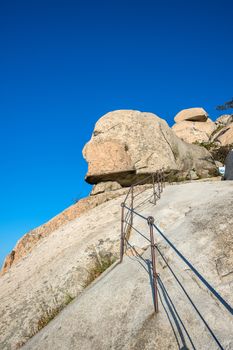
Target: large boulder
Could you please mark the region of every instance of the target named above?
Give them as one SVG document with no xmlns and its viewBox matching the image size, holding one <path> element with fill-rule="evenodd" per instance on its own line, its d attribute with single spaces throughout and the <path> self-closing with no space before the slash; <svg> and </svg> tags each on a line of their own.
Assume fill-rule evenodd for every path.
<svg viewBox="0 0 233 350">
<path fill-rule="evenodd" d="M 84 157 L 88 163 L 88 171 L 86 177 L 86 181 L 92 184 L 109 181 L 116 181 L 123 186 L 127 186 L 149 173 L 151 173 L 163 167 L 168 174 L 175 173 L 178 178 L 186 178 L 193 169 L 199 177 L 207 177 L 215 171 L 215 165 L 209 152 L 205 149 L 196 145 L 188 144 L 179 139 L 169 127 L 166 121 L 151 113 L 129 110 L 118 110 L 106 114 L 97 121 L 91 139 L 85 146 L 83 150 Z"/>
<path fill-rule="evenodd" d="M 182 139 L 184 141 L 189 143 L 200 142 L 208 142 L 211 135 L 216 129 L 217 127 L 215 123 L 211 121 L 212 120 L 208 118 L 206 122 L 199 122 L 185 121 L 179 122 L 173 125 L 172 129 L 178 137 Z"/>
<path fill-rule="evenodd" d="M 175 122 L 189 121 L 193 121 L 204 122 L 208 119 L 208 114 L 203 108 L 199 108 L 192 108 L 181 110 L 175 117 Z"/>
</svg>

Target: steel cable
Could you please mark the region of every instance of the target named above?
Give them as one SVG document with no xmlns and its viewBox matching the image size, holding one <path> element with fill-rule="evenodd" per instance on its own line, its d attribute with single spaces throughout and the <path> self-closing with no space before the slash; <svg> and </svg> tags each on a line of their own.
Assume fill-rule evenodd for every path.
<svg viewBox="0 0 233 350">
<path fill-rule="evenodd" d="M 202 282 L 221 303 L 230 313 L 232 316 L 233 314 L 233 310 L 232 308 L 222 297 L 206 280 L 194 267 L 183 255 L 171 242 L 158 227 L 155 224 L 153 225 L 158 232 L 173 249 L 176 253 L 195 274 Z"/>
<path fill-rule="evenodd" d="M 156 245 L 156 248 L 163 260 L 169 269 L 175 279 L 181 288 L 191 304 L 194 308 L 197 313 L 201 319 L 212 336 L 220 348 L 220 349 L 224 350 L 224 349 L 219 341 L 206 321 L 196 306 L 186 290 L 183 286 L 182 284 L 169 264 L 159 248 Z"/>
</svg>

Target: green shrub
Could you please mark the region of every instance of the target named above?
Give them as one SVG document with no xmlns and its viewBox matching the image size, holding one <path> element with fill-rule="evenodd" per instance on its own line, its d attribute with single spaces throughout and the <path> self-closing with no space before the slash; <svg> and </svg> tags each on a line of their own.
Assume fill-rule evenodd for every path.
<svg viewBox="0 0 233 350">
<path fill-rule="evenodd" d="M 196 140 L 193 144 L 206 148 L 209 152 L 210 151 L 215 148 L 217 147 L 216 143 L 212 141 L 210 142 L 211 141 L 206 142 L 202 141 L 203 142 L 197 141 Z"/>
</svg>

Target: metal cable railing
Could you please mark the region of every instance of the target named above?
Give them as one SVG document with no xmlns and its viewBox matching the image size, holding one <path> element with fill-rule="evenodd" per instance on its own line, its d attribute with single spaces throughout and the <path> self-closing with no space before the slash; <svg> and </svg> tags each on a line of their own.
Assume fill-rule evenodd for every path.
<svg viewBox="0 0 233 350">
<path fill-rule="evenodd" d="M 154 205 L 160 197 L 164 187 L 165 179 L 163 170 L 161 170 L 153 174 L 152 174 L 136 184 L 132 185 L 129 190 L 124 201 L 121 205 L 121 242 L 120 261 L 122 262 L 124 254 L 128 248 L 132 250 L 136 257 L 139 257 L 144 260 L 133 245 L 129 241 L 129 237 L 132 230 L 149 242 L 151 247 L 151 259 L 152 289 L 155 312 L 158 312 L 158 295 L 162 303 L 162 296 L 167 301 L 169 312 L 172 313 L 176 320 L 180 325 L 176 328 L 179 330 L 183 329 L 189 340 L 190 344 L 193 349 L 196 349 L 193 342 L 177 312 L 177 311 L 156 269 L 155 251 L 157 251 L 161 257 L 183 292 L 203 323 L 217 345 L 220 349 L 224 350 L 223 346 L 206 321 L 171 267 L 161 250 L 155 242 L 154 239 L 154 232 L 157 232 L 191 270 L 212 294 L 224 307 L 233 316 L 233 310 L 230 305 L 201 274 L 167 237 L 158 226 L 154 224 L 154 219 L 152 216 L 146 217 L 137 211 L 136 210 L 144 205 L 152 196 Z M 146 237 L 146 235 L 136 228 L 133 222 L 134 215 L 147 222 L 149 227 L 150 238 Z M 135 186 L 146 182 L 151 184 L 152 194 L 148 197 L 140 199 L 140 194 L 144 193 L 147 188 L 135 194 Z M 183 334 L 180 334 L 180 338 L 183 345 L 183 349 L 187 349 Z M 168 310 L 164 309 L 167 315 Z M 135 202 L 137 197 L 137 205 Z"/>
<path fill-rule="evenodd" d="M 198 278 L 208 289 L 220 302 L 230 313 L 232 316 L 233 314 L 233 309 L 223 298 L 210 284 L 197 270 L 184 256 L 175 246 L 175 245 L 171 243 L 171 242 L 159 228 L 155 225 L 154 226 L 154 227 L 157 231 L 164 239 L 169 245 L 183 261 L 192 271 Z"/>
<path fill-rule="evenodd" d="M 126 196 L 124 201 L 121 205 L 121 238 L 120 261 L 122 262 L 125 251 L 126 245 L 126 241 L 127 243 L 132 227 L 135 231 L 135 227 L 133 225 L 133 216 L 136 215 L 144 219 L 148 220 L 148 224 L 150 225 L 150 233 L 151 251 L 153 270 L 153 286 L 155 306 L 155 310 L 157 313 L 158 309 L 157 284 L 155 260 L 155 250 L 154 243 L 152 244 L 154 238 L 153 231 L 153 227 L 154 219 L 151 217 L 147 219 L 142 215 L 134 210 L 141 207 L 153 197 L 153 204 L 155 204 L 160 197 L 164 187 L 165 183 L 164 173 L 163 169 L 158 171 L 145 177 L 140 181 L 132 185 L 129 190 Z M 151 188 L 152 192 L 151 196 L 145 198 L 139 196 L 147 190 Z M 136 192 L 136 187 L 140 185 L 144 185 L 149 184 L 149 188 L 144 189 L 141 191 Z"/>
<path fill-rule="evenodd" d="M 197 307 L 182 284 L 171 267 L 167 260 L 164 256 L 158 246 L 156 248 L 163 260 L 173 276 L 180 287 L 185 295 L 186 296 L 196 312 L 201 319 L 204 324 L 215 341 L 221 350 L 223 348 L 221 344 L 210 327 Z"/>
<path fill-rule="evenodd" d="M 126 196 L 124 201 L 121 205 L 121 242 L 120 261 L 122 261 L 124 253 L 125 247 L 125 237 L 128 237 L 130 233 L 131 227 L 133 224 L 133 214 L 140 215 L 140 214 L 134 210 L 140 208 L 153 197 L 153 204 L 156 204 L 157 199 L 160 198 L 161 193 L 163 190 L 165 182 L 164 179 L 164 173 L 162 169 L 145 177 L 131 186 Z M 149 197 L 145 199 L 142 195 L 148 189 L 152 189 L 152 193 Z M 149 185 L 141 190 L 139 187 L 144 185 Z"/>
</svg>

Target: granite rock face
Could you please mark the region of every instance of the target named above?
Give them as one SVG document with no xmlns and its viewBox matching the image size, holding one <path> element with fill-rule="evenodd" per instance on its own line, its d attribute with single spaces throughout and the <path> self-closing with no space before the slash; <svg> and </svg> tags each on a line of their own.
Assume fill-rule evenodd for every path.
<svg viewBox="0 0 233 350">
<path fill-rule="evenodd" d="M 176 173 L 178 178 L 186 178 L 191 170 L 195 170 L 199 177 L 207 177 L 215 170 L 215 165 L 208 151 L 198 146 L 188 144 L 179 139 L 169 127 L 166 121 L 151 113 L 147 113 L 133 110 L 118 110 L 106 114 L 97 121 L 91 139 L 85 146 L 83 150 L 83 155 L 88 163 L 88 172 L 86 176 L 86 181 L 92 184 L 109 181 L 116 181 L 122 186 L 129 186 L 135 181 L 140 179 L 147 174 L 154 172 L 164 167 L 166 174 Z"/>
</svg>

